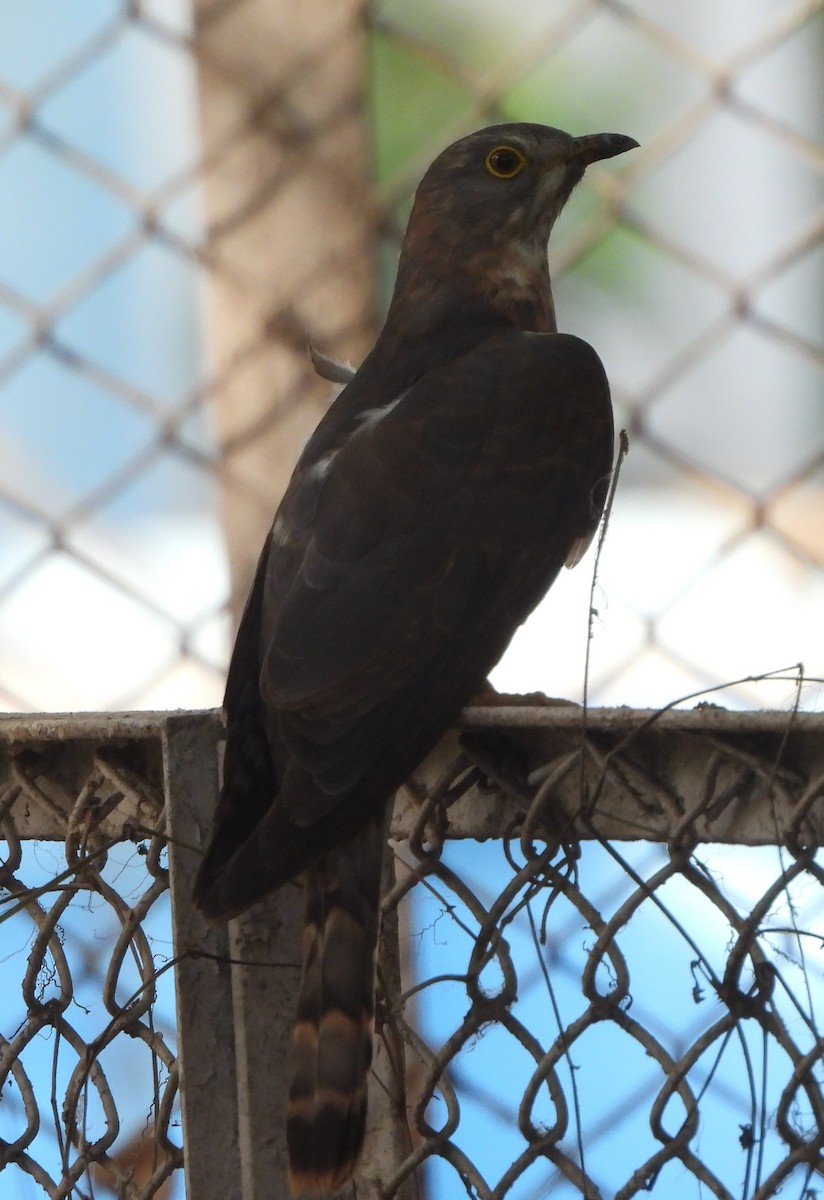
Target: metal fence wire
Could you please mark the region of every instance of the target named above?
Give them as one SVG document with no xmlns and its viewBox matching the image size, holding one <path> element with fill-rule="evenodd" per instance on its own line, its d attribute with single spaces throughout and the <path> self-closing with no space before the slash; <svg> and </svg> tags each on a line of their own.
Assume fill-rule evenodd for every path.
<svg viewBox="0 0 824 1200">
<path fill-rule="evenodd" d="M 4 730 L 23 737 L 4 755 L 1 811 L 5 851 L 0 880 L 3 891 L 4 1001 L 0 1054 L 2 1086 L 2 1162 L 8 1196 L 164 1195 L 163 1182 L 183 1161 L 179 1132 L 177 1040 L 170 978 L 164 992 L 161 965 L 171 957 L 162 783 L 141 744 L 57 743 L 59 723 L 45 724 L 34 741 L 31 722 L 10 720 Z"/>
<path fill-rule="evenodd" d="M 598 0 L 478 5 L 474 0 L 279 3 L 263 0 L 102 0 L 92 5 L 13 4 L 0 22 L 0 709 L 202 708 L 219 702 L 231 622 L 297 450 L 330 399 L 306 357 L 306 336 L 325 353 L 359 361 L 379 319 L 412 187 L 429 161 L 450 139 L 491 120 L 539 120 L 580 133 L 610 127 L 637 137 L 641 151 L 588 173 L 552 238 L 551 259 L 561 326 L 589 339 L 603 357 L 630 447 L 594 593 L 583 568 L 559 586 L 497 673 L 498 687 L 582 698 L 583 653 L 591 637 L 590 702 L 665 707 L 684 694 L 783 713 L 502 707 L 470 713 L 402 793 L 393 825 L 394 879 L 386 895 L 371 1130 L 356 1195 L 364 1197 L 725 1197 L 818 1196 L 824 1169 L 822 759 L 821 691 L 824 566 L 823 78 L 824 8 L 820 0 L 741 4 Z M 217 787 L 220 726 L 215 712 L 0 719 L 0 1195 L 178 1199 L 203 1200 L 282 1195 L 282 1064 L 297 970 L 298 888 L 228 932 L 205 929 L 188 902 Z"/>
<path fill-rule="evenodd" d="M 628 1197 L 646 1192 L 724 1197 L 814 1196 L 824 1167 L 824 983 L 822 979 L 824 722 L 815 714 L 646 713 L 593 709 L 584 728 L 578 709 L 509 706 L 474 710 L 403 790 L 393 823 L 395 879 L 383 901 L 387 926 L 401 905 L 400 950 L 381 954 L 376 1066 L 371 1088 L 377 1112 L 357 1195 Z M 245 1019 L 236 972 L 297 973 L 297 950 L 240 955 L 222 931 L 205 934 L 188 904 L 202 796 L 215 794 L 220 723 L 209 714 L 5 719 L 1 817 L 9 852 L 3 868 L 6 1000 L 17 1007 L 0 1040 L 3 1164 L 15 1194 L 152 1196 L 169 1195 L 186 1157 L 189 1196 L 252 1196 L 243 1184 L 245 1152 L 260 1161 L 271 1195 L 278 1194 L 277 1116 L 264 1103 L 265 1142 L 247 1136 L 278 1067 L 259 1031 L 272 1025 L 271 1009 Z M 166 831 L 172 851 L 174 947 L 168 941 Z M 167 990 L 173 966 L 177 977 L 177 1016 Z"/>
</svg>

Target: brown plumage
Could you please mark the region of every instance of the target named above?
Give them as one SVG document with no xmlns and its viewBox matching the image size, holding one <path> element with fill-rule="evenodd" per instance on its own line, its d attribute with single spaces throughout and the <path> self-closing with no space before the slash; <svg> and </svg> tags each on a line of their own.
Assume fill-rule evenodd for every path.
<svg viewBox="0 0 824 1200">
<path fill-rule="evenodd" d="M 336 1191 L 353 1172 L 363 1139 L 373 1011 L 373 967 L 386 807 L 394 791 L 423 758 L 476 690 L 567 560 L 576 561 L 598 524 L 612 460 L 613 432 L 607 381 L 595 351 L 575 337 L 557 333 L 545 248 L 554 220 L 588 163 L 624 152 L 637 143 L 618 134 L 576 138 L 542 125 L 510 124 L 484 129 L 452 145 L 433 163 L 417 190 L 387 321 L 375 347 L 327 413 L 300 458 L 263 550 L 234 651 L 226 691 L 227 738 L 222 799 L 196 887 L 196 904 L 213 920 L 236 914 L 301 871 L 306 879 L 304 974 L 295 1033 L 288 1134 L 292 1191 Z"/>
</svg>

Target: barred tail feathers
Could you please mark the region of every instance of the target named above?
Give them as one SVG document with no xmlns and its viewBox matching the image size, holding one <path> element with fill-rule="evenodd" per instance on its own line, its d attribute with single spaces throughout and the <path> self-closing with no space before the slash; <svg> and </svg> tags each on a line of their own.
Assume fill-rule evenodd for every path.
<svg viewBox="0 0 824 1200">
<path fill-rule="evenodd" d="M 352 1177 L 363 1144 L 367 1103 L 367 1079 L 372 1056 L 375 954 L 379 927 L 380 886 L 385 838 L 383 817 L 363 828 L 348 844 L 325 855 L 306 873 L 306 912 L 303 936 L 303 975 L 293 1038 L 293 1056 L 287 1120 L 290 1189 L 293 1195 L 335 1193 Z"/>
</svg>

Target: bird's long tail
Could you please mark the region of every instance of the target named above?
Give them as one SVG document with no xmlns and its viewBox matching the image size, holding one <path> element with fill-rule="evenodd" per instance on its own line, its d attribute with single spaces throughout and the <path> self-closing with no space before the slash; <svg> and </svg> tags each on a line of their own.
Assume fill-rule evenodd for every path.
<svg viewBox="0 0 824 1200">
<path fill-rule="evenodd" d="M 293 1042 L 293 1057 L 287 1120 L 290 1188 L 294 1196 L 304 1192 L 323 1194 L 339 1190 L 353 1174 L 364 1139 L 367 1101 L 367 1078 L 372 1056 L 375 954 L 379 929 L 381 872 L 385 842 L 385 821 L 382 815 L 363 828 L 349 843 L 325 855 L 306 873 L 306 914 L 303 935 L 303 975 Z"/>
</svg>

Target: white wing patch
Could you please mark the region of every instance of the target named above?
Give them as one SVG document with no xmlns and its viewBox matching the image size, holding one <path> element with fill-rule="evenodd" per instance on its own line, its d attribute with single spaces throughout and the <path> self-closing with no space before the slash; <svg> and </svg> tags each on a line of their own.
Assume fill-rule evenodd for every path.
<svg viewBox="0 0 824 1200">
<path fill-rule="evenodd" d="M 327 475 L 332 464 L 337 455 L 338 451 L 337 449 L 319 459 L 307 470 L 307 478 L 313 482 L 320 482 Z"/>
<path fill-rule="evenodd" d="M 291 530 L 289 525 L 282 515 L 278 515 L 275 519 L 272 527 L 271 538 L 273 544 L 279 547 L 285 547 L 289 543 L 291 535 Z"/>
<path fill-rule="evenodd" d="M 372 428 L 386 416 L 404 399 L 407 394 L 407 390 L 405 390 L 394 399 L 385 405 L 368 409 L 359 414 L 357 418 L 358 422 L 361 427 Z"/>
</svg>

